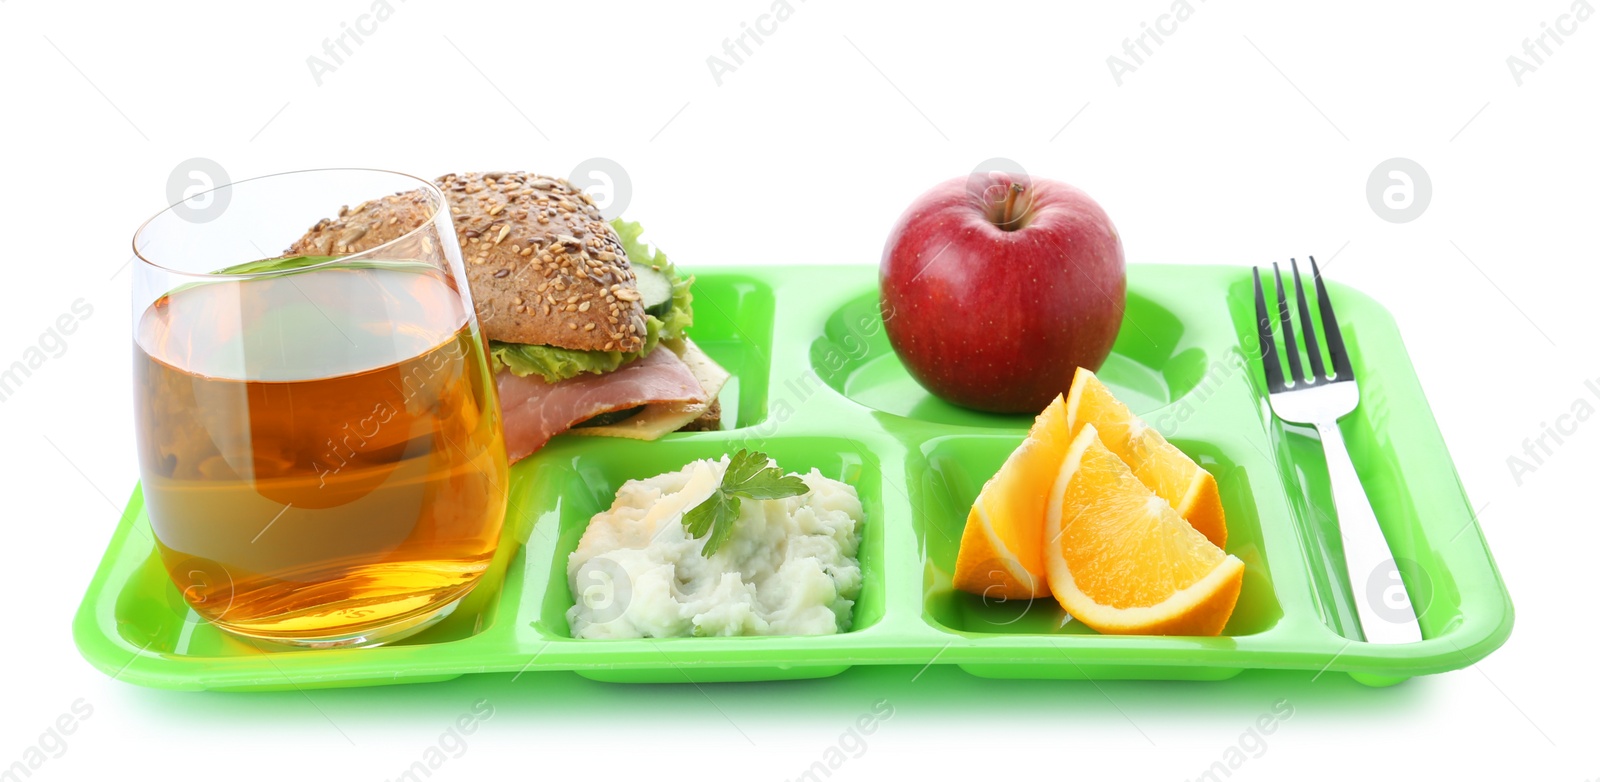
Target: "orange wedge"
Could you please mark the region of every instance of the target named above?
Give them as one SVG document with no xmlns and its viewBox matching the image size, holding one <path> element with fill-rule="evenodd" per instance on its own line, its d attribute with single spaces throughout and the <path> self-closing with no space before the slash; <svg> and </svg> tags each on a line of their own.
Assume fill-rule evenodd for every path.
<svg viewBox="0 0 1600 782">
<path fill-rule="evenodd" d="M 1218 547 L 1226 545 L 1227 533 L 1224 512 L 1215 478 L 1128 409 L 1091 371 L 1080 367 L 1077 371 L 1066 401 L 1068 427 L 1075 437 L 1086 424 L 1096 428 L 1105 447 L 1124 461 L 1143 484 L 1173 507 L 1192 526 Z"/>
<path fill-rule="evenodd" d="M 1024 599 L 1049 595 L 1043 560 L 1041 531 L 1047 500 L 1070 442 L 1065 404 L 1059 395 L 1036 418 L 1025 441 L 1010 455 L 997 473 L 985 483 L 970 512 L 961 540 L 954 576 L 955 588 L 994 599 Z"/>
<path fill-rule="evenodd" d="M 1211 543 L 1136 477 L 1125 462 L 1103 444 L 1094 425 L 1085 423 L 1070 445 L 1050 495 L 1044 525 L 1044 559 L 1050 589 L 1063 608 L 1077 620 L 1102 633 L 1141 634 L 1218 635 L 1225 626 L 1237 602 L 1244 572 L 1244 563 Z"/>
</svg>

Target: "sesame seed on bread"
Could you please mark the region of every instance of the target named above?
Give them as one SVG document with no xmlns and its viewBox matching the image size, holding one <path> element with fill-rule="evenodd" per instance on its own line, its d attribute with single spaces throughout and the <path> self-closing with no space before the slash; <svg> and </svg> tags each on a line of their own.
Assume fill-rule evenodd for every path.
<svg viewBox="0 0 1600 782">
<path fill-rule="evenodd" d="M 324 218 L 289 248 L 287 255 L 333 256 L 363 252 L 401 237 L 422 224 L 434 211 L 425 191 L 415 190 L 389 195 L 351 207 L 342 207 L 337 218 Z"/>
<path fill-rule="evenodd" d="M 518 172 L 447 174 L 435 180 L 449 204 L 479 322 L 490 340 L 584 350 L 638 351 L 643 345 L 647 327 L 634 275 L 619 237 L 587 195 L 563 179 Z M 292 254 L 350 254 L 373 248 L 420 225 L 430 212 L 421 191 L 390 196 L 342 210 L 339 218 L 322 220 L 290 248 Z"/>
</svg>

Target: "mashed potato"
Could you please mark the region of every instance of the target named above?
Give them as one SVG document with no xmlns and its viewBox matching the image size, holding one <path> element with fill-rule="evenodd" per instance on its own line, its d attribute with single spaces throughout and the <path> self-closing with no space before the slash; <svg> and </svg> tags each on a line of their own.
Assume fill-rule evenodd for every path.
<svg viewBox="0 0 1600 782">
<path fill-rule="evenodd" d="M 731 537 L 708 559 L 701 552 L 705 539 L 690 537 L 682 523 L 682 515 L 710 496 L 721 483 L 729 457 L 696 461 L 677 471 L 622 485 L 610 509 L 594 516 L 569 560 L 568 576 L 576 604 L 566 613 L 574 638 L 834 634 L 850 629 L 852 607 L 863 583 L 857 556 L 864 510 L 853 487 L 813 472 L 800 476 L 810 491 L 800 496 L 764 501 L 744 499 Z"/>
</svg>

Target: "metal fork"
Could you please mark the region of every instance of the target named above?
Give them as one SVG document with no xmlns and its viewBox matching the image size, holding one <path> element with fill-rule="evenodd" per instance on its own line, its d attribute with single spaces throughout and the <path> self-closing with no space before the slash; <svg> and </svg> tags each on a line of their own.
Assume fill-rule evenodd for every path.
<svg viewBox="0 0 1600 782">
<path fill-rule="evenodd" d="M 1286 382 L 1273 336 L 1273 326 L 1263 288 L 1260 269 L 1253 269 L 1256 313 L 1271 410 L 1280 420 L 1316 426 L 1325 454 L 1339 527 L 1342 533 L 1345 564 L 1362 636 L 1371 643 L 1393 644 L 1421 641 L 1420 627 L 1391 552 L 1355 470 L 1338 425 L 1338 419 L 1356 410 L 1360 394 L 1333 310 L 1314 257 L 1310 267 L 1333 372 L 1326 373 L 1297 263 L 1291 262 L 1300 325 L 1311 370 L 1309 377 L 1304 373 L 1291 310 L 1280 271 L 1274 262 L 1279 321 L 1291 379 Z"/>
</svg>

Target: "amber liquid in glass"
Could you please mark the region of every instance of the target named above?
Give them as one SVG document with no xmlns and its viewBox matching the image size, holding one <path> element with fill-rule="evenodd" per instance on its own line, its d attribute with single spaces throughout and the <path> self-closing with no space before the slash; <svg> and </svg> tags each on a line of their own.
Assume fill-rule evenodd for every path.
<svg viewBox="0 0 1600 782">
<path fill-rule="evenodd" d="M 141 317 L 135 344 L 136 415 L 145 502 L 164 564 L 187 602 L 205 619 L 242 636 L 299 643 L 379 642 L 435 619 L 480 581 L 497 548 L 507 496 L 507 470 L 494 387 L 483 359 L 484 346 L 451 279 L 425 263 L 383 263 L 187 285 L 157 300 Z"/>
</svg>

